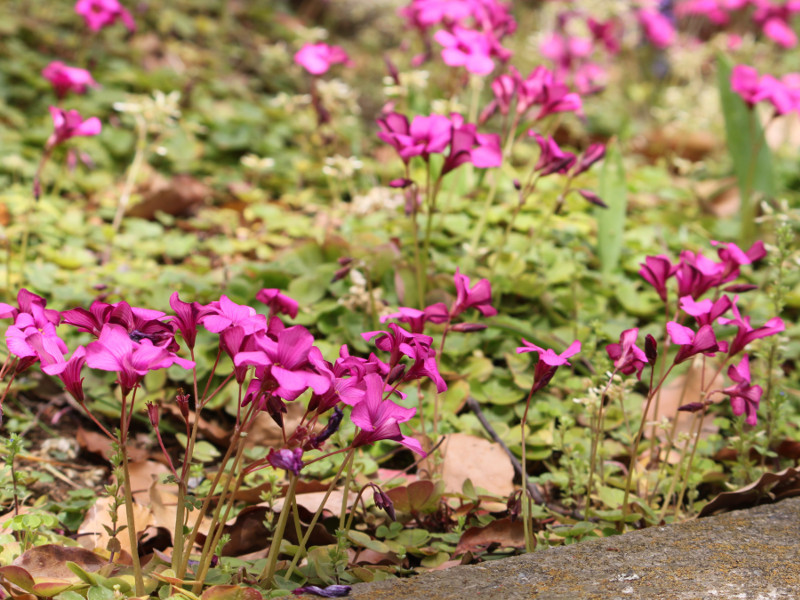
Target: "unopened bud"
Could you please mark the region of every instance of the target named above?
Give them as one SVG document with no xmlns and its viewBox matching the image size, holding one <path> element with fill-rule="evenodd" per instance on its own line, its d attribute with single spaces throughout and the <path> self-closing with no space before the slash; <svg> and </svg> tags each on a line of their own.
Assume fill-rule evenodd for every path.
<svg viewBox="0 0 800 600">
<path fill-rule="evenodd" d="M 735 285 L 726 286 L 722 291 L 733 293 L 742 293 L 758 289 L 758 285 L 746 284 L 733 284 Z"/>
<path fill-rule="evenodd" d="M 374 492 L 374 500 L 377 507 L 385 511 L 392 521 L 396 521 L 396 515 L 392 501 L 387 494 L 380 489 L 377 485 L 373 484 Z"/>
<path fill-rule="evenodd" d="M 156 429 L 158 428 L 160 416 L 158 406 L 152 402 L 148 402 L 146 405 L 148 416 L 152 426 Z"/>
<path fill-rule="evenodd" d="M 179 387 L 178 393 L 176 396 L 176 402 L 178 406 L 182 416 L 186 422 L 188 420 L 190 411 L 189 406 L 189 396 L 183 393 L 183 389 Z"/>
<path fill-rule="evenodd" d="M 648 362 L 652 365 L 655 361 L 658 355 L 657 347 L 657 343 L 655 339 L 651 334 L 647 334 L 645 341 L 645 354 L 648 360 Z"/>
<path fill-rule="evenodd" d="M 481 331 L 488 328 L 487 324 L 475 323 L 459 323 L 449 328 L 453 331 L 460 332 L 472 332 Z"/>
</svg>

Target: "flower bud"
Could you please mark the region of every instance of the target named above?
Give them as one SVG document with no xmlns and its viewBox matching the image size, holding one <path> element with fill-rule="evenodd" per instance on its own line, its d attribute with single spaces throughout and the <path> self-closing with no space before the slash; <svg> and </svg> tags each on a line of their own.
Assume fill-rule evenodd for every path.
<svg viewBox="0 0 800 600">
<path fill-rule="evenodd" d="M 645 354 L 651 366 L 657 358 L 658 354 L 657 347 L 657 343 L 655 339 L 651 334 L 647 334 L 645 341 Z"/>
</svg>

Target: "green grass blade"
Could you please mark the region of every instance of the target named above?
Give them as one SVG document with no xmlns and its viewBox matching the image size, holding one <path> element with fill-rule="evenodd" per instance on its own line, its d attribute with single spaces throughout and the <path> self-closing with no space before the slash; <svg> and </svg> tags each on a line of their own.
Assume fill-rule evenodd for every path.
<svg viewBox="0 0 800 600">
<path fill-rule="evenodd" d="M 598 207 L 595 211 L 598 227 L 598 252 L 601 264 L 601 269 L 604 274 L 610 273 L 616 269 L 621 255 L 626 218 L 627 196 L 627 187 L 621 153 L 617 145 L 612 142 L 608 146 L 599 179 L 598 195 L 609 207 L 605 209 Z"/>
</svg>

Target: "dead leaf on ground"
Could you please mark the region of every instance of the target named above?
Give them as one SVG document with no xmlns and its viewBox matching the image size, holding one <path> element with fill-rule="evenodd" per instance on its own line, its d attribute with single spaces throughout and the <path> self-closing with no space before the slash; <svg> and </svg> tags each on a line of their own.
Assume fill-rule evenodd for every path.
<svg viewBox="0 0 800 600">
<path fill-rule="evenodd" d="M 201 596 L 201 600 L 262 600 L 263 596 L 257 589 L 233 585 L 215 585 L 206 589 Z"/>
<path fill-rule="evenodd" d="M 73 562 L 77 564 L 86 572 L 95 572 L 108 562 L 96 554 L 82 547 L 70 547 L 50 544 L 33 547 L 15 559 L 12 564 L 23 568 L 34 578 L 43 577 L 78 581 L 79 579 L 75 573 L 68 568 L 67 562 Z"/>
<path fill-rule="evenodd" d="M 225 446 L 231 443 L 231 437 L 232 431 L 223 427 L 216 421 L 206 419 L 200 415 L 198 423 L 198 431 L 201 436 L 212 443 Z M 182 422 L 183 420 L 179 407 L 173 403 L 165 403 L 162 407 L 163 411 L 172 415 Z M 195 412 L 191 411 L 189 415 L 190 424 L 194 423 L 196 416 Z"/>
<path fill-rule="evenodd" d="M 110 538 L 103 525 L 112 526 L 109 510 L 111 503 L 111 498 L 105 497 L 99 499 L 88 511 L 84 520 L 78 530 L 78 542 L 85 548 L 89 550 L 99 549 L 104 551 Z M 134 519 L 137 537 L 149 526 L 153 525 L 153 515 L 149 508 L 138 503 L 133 503 Z M 129 540 L 129 534 L 126 528 L 115 536 L 125 552 L 131 553 L 131 546 Z M 117 508 L 117 527 L 128 524 L 124 505 Z"/>
<path fill-rule="evenodd" d="M 800 468 L 788 468 L 777 473 L 765 473 L 756 481 L 735 491 L 721 493 L 702 508 L 698 516 L 702 517 L 709 516 L 722 511 L 734 510 L 776 501 L 781 499 L 800 495 Z"/>
<path fill-rule="evenodd" d="M 212 190 L 204 183 L 186 174 L 179 174 L 169 179 L 155 173 L 152 178 L 141 185 L 138 191 L 142 199 L 127 211 L 127 216 L 149 219 L 153 219 L 157 210 L 173 216 L 180 216 L 201 205 L 212 195 Z"/>
<path fill-rule="evenodd" d="M 81 448 L 89 452 L 100 455 L 107 461 L 113 452 L 110 439 L 106 435 L 79 427 L 75 435 L 77 441 Z M 129 461 L 140 461 L 145 460 L 149 457 L 149 453 L 143 448 L 133 445 L 129 445 L 127 450 Z"/>
<path fill-rule="evenodd" d="M 483 527 L 473 527 L 468 529 L 463 533 L 455 551 L 454 555 L 459 555 L 467 552 L 478 553 L 485 551 L 489 545 L 496 544 L 504 548 L 509 547 L 520 548 L 525 547 L 525 541 L 523 523 L 519 519 L 513 522 L 508 518 L 495 520 Z"/>
<path fill-rule="evenodd" d="M 482 488 L 499 496 L 508 496 L 513 490 L 514 469 L 507 455 L 500 445 L 482 438 L 462 433 L 454 433 L 447 436 L 441 447 L 443 461 L 441 467 L 446 493 L 461 493 L 465 481 L 469 479 L 476 488 Z"/>
<path fill-rule="evenodd" d="M 633 145 L 636 151 L 652 160 L 657 160 L 665 156 L 675 156 L 692 161 L 700 161 L 720 147 L 721 140 L 709 132 L 700 130 L 692 131 L 681 130 L 677 127 L 668 126 L 653 130 L 636 139 Z"/>
</svg>

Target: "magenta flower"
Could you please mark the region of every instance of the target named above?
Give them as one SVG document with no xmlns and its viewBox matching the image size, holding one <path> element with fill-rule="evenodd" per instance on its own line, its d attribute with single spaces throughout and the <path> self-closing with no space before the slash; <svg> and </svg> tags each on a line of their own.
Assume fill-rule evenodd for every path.
<svg viewBox="0 0 800 600">
<path fill-rule="evenodd" d="M 490 282 L 486 279 L 482 279 L 470 289 L 470 279 L 468 276 L 461 274 L 459 268 L 457 268 L 454 278 L 457 296 L 454 304 L 450 312 L 451 318 L 455 317 L 469 308 L 475 308 L 485 317 L 493 316 L 497 314 L 497 310 L 491 306 L 492 299 Z"/>
<path fill-rule="evenodd" d="M 641 379 L 641 375 L 645 364 L 649 362 L 644 351 L 636 346 L 636 342 L 638 334 L 638 328 L 632 328 L 622 332 L 620 336 L 620 343 L 614 343 L 606 345 L 606 350 L 609 356 L 614 362 L 615 368 L 626 375 L 636 373 L 637 379 Z"/>
<path fill-rule="evenodd" d="M 672 24 L 668 18 L 655 10 L 644 9 L 637 12 L 637 18 L 646 37 L 655 48 L 662 49 L 666 48 L 673 44 L 676 33 Z"/>
<path fill-rule="evenodd" d="M 332 598 L 344 597 L 348 596 L 351 590 L 351 586 L 338 584 L 332 584 L 324 587 L 320 587 L 315 585 L 307 585 L 297 588 L 292 591 L 293 595 L 301 595 L 308 594 L 321 597 Z"/>
<path fill-rule="evenodd" d="M 28 313 L 22 312 L 16 316 L 14 324 L 8 327 L 5 334 L 7 347 L 10 353 L 22 360 L 26 367 L 38 361 L 45 365 L 63 362 L 63 356 L 68 350 L 66 344 L 57 336 L 55 326 L 51 321 L 37 321 L 34 316 Z"/>
<path fill-rule="evenodd" d="M 70 91 L 80 94 L 84 94 L 88 87 L 98 87 L 88 70 L 69 66 L 59 61 L 53 61 L 43 69 L 42 74 L 53 86 L 58 97 L 62 98 Z"/>
<path fill-rule="evenodd" d="M 297 317 L 299 305 L 296 301 L 282 293 L 279 289 L 271 288 L 266 288 L 259 291 L 255 298 L 266 305 L 270 308 L 270 317 L 279 314 L 285 314 L 293 318 Z"/>
<path fill-rule="evenodd" d="M 409 420 L 416 414 L 416 409 L 402 407 L 390 400 L 383 400 L 384 384 L 380 376 L 376 374 L 367 374 L 364 379 L 366 390 L 364 398 L 351 411 L 351 421 L 361 429 L 352 443 L 353 448 L 373 443 L 380 440 L 390 440 L 398 442 L 422 456 L 426 456 L 419 441 L 411 437 L 403 435 L 398 425 Z"/>
<path fill-rule="evenodd" d="M 187 303 L 180 300 L 178 292 L 174 292 L 170 297 L 169 303 L 171 308 L 175 311 L 175 317 L 172 322 L 181 334 L 188 348 L 193 349 L 195 345 L 198 325 L 202 322 L 203 318 L 210 313 L 208 308 L 196 302 Z"/>
<path fill-rule="evenodd" d="M 753 426 L 757 424 L 757 411 L 763 391 L 759 385 L 752 386 L 749 365 L 749 356 L 745 354 L 738 365 L 730 365 L 727 372 L 730 379 L 737 384 L 720 390 L 729 396 L 733 414 L 739 416 L 746 413 L 747 415 L 745 422 L 749 425 Z"/>
<path fill-rule="evenodd" d="M 328 71 L 333 64 L 348 63 L 349 58 L 346 52 L 339 46 L 333 46 L 323 43 L 306 44 L 295 54 L 294 59 L 295 63 L 301 66 L 313 75 L 321 75 Z"/>
<path fill-rule="evenodd" d="M 408 307 L 400 307 L 396 313 L 385 315 L 380 317 L 381 324 L 391 319 L 395 319 L 401 322 L 408 323 L 412 333 L 423 333 L 426 321 L 439 324 L 447 322 L 450 318 L 448 307 L 443 303 L 436 303 L 427 307 L 424 311 Z"/>
<path fill-rule="evenodd" d="M 680 306 L 683 311 L 694 317 L 699 325 L 712 325 L 721 316 L 731 308 L 732 302 L 727 295 L 724 295 L 716 301 L 709 299 L 705 299 L 701 301 L 696 301 L 690 296 L 685 296 L 680 299 Z"/>
<path fill-rule="evenodd" d="M 64 385 L 66 390 L 75 400 L 81 404 L 85 402 L 83 387 L 83 380 L 81 373 L 83 366 L 86 361 L 86 348 L 80 345 L 72 354 L 68 361 L 58 362 L 47 365 L 43 365 L 42 370 L 49 375 L 56 376 L 61 380 Z"/>
<path fill-rule="evenodd" d="M 464 123 L 462 116 L 455 113 L 451 115 L 452 129 L 449 152 L 442 166 L 441 175 L 445 175 L 461 165 L 470 162 L 477 168 L 483 168 L 496 167 L 502 165 L 502 151 L 500 147 L 500 137 L 496 134 L 478 134 L 475 125 Z"/>
<path fill-rule="evenodd" d="M 472 73 L 480 75 L 485 75 L 491 73 L 495 66 L 491 57 L 492 53 L 492 44 L 485 33 L 471 30 L 456 26 L 451 32 L 443 29 L 438 31 L 434 34 L 434 40 L 443 46 L 442 58 L 446 65 L 455 67 L 462 66 Z"/>
<path fill-rule="evenodd" d="M 603 159 L 606 152 L 606 148 L 605 144 L 599 143 L 592 144 L 579 156 L 570 173 L 570 177 L 575 177 L 587 171 L 597 162 Z"/>
<path fill-rule="evenodd" d="M 679 364 L 687 360 L 700 353 L 713 356 L 714 351 L 726 351 L 726 344 L 717 341 L 713 329 L 711 325 L 704 325 L 700 327 L 696 333 L 690 328 L 683 326 L 676 322 L 671 321 L 666 324 L 667 331 L 673 343 L 681 346 L 674 360 L 674 364 Z"/>
<path fill-rule="evenodd" d="M 46 300 L 22 287 L 17 294 L 17 307 L 4 303 L 0 303 L 0 319 L 7 318 L 15 318 L 21 313 L 26 313 L 32 316 L 37 327 L 42 328 L 45 322 L 49 322 L 57 326 L 61 320 L 61 312 L 51 309 L 46 309 Z"/>
<path fill-rule="evenodd" d="M 138 343 L 132 340 L 123 326 L 109 323 L 104 326 L 97 341 L 91 342 L 86 348 L 86 362 L 90 368 L 115 372 L 124 397 L 137 386 L 142 378 L 150 371 L 165 368 L 175 364 L 185 369 L 192 369 L 196 365 L 193 361 L 182 359 L 165 348 L 153 345 L 148 338 Z"/>
<path fill-rule="evenodd" d="M 303 452 L 301 448 L 275 450 L 271 447 L 266 460 L 274 469 L 283 469 L 297 476 L 304 465 L 302 460 Z"/>
<path fill-rule="evenodd" d="M 739 298 L 734 298 L 734 302 L 731 307 L 734 318 L 730 319 L 726 318 L 720 318 L 719 322 L 723 324 L 735 325 L 738 329 L 734 339 L 731 343 L 728 352 L 728 356 L 734 356 L 743 350 L 748 344 L 756 339 L 767 337 L 782 332 L 785 328 L 785 324 L 779 317 L 775 317 L 769 320 L 761 327 L 757 328 L 753 328 L 750 323 L 750 317 L 742 317 L 735 302 Z"/>
<path fill-rule="evenodd" d="M 66 111 L 56 107 L 52 106 L 49 108 L 54 124 L 54 131 L 48 139 L 46 143 L 46 148 L 51 149 L 57 145 L 73 137 L 82 136 L 88 137 L 98 135 L 102 129 L 102 125 L 100 121 L 97 117 L 91 117 L 85 120 L 81 116 L 77 110 L 72 110 Z"/>
<path fill-rule="evenodd" d="M 407 164 L 412 157 L 421 155 L 426 162 L 431 154 L 443 152 L 450 142 L 452 135 L 453 126 L 449 118 L 439 115 L 424 116 L 416 115 L 410 125 L 406 116 L 396 113 L 390 113 L 384 117 L 377 120 L 380 130 L 378 137 L 395 148 L 403 161 Z"/>
<path fill-rule="evenodd" d="M 534 137 L 540 148 L 540 154 L 537 162 L 533 169 L 543 177 L 555 173 L 565 174 L 576 161 L 575 155 L 571 153 L 563 151 L 561 149 L 552 137 L 544 138 L 532 129 L 528 131 L 528 135 Z"/>
<path fill-rule="evenodd" d="M 517 105 L 517 111 L 520 115 L 525 113 L 533 106 L 540 106 L 540 110 L 534 119 L 539 120 L 551 114 L 562 112 L 573 112 L 582 117 L 582 101 L 579 95 L 570 92 L 568 87 L 543 65 L 534 69 L 526 79 L 522 81 L 519 90 Z"/>
<path fill-rule="evenodd" d="M 121 20 L 125 27 L 132 32 L 136 30 L 136 26 L 132 16 L 125 8 L 121 6 L 118 0 L 77 0 L 75 7 L 75 12 L 83 17 L 88 27 L 95 32 L 107 26 L 114 24 L 117 20 Z"/>
<path fill-rule="evenodd" d="M 256 312 L 254 308 L 244 305 L 239 305 L 230 300 L 227 296 L 222 295 L 219 301 L 214 301 L 207 305 L 208 313 L 202 317 L 201 321 L 207 330 L 214 333 L 219 333 L 228 327 L 241 326 L 247 335 L 260 331 L 266 331 L 267 327 L 266 318 Z"/>
<path fill-rule="evenodd" d="M 738 270 L 734 273 L 727 269 L 725 264 L 716 262 L 698 253 L 686 250 L 681 252 L 679 263 L 675 272 L 675 277 L 678 283 L 678 297 L 689 295 L 696 299 L 699 298 L 711 289 L 738 277 Z"/>
<path fill-rule="evenodd" d="M 517 353 L 537 352 L 538 356 L 538 360 L 534 372 L 534 380 L 532 391 L 535 392 L 547 385 L 555 374 L 558 368 L 565 365 L 569 366 L 568 358 L 580 352 L 581 348 L 581 342 L 577 340 L 572 343 L 565 351 L 560 354 L 556 354 L 552 349 L 547 349 L 541 348 L 522 338 L 523 346 L 515 348 Z"/>
</svg>

